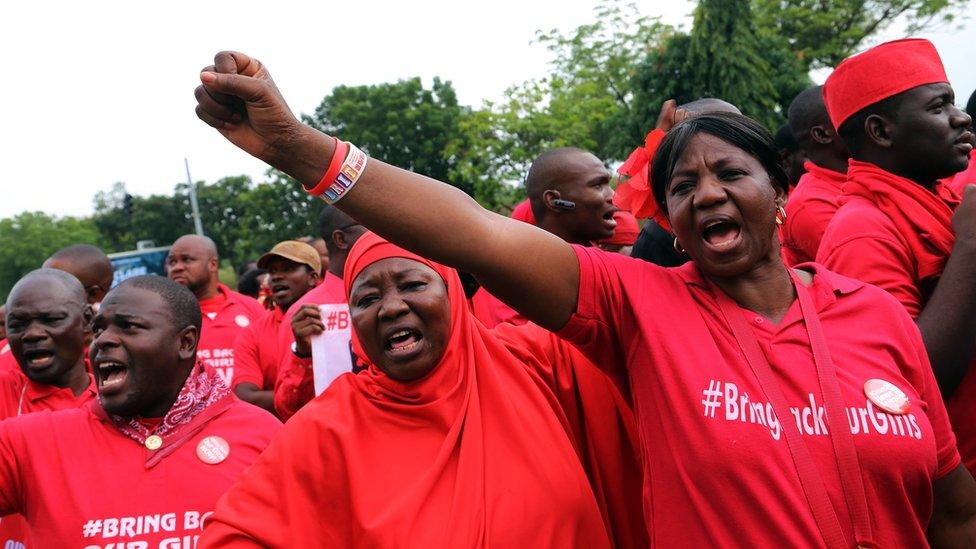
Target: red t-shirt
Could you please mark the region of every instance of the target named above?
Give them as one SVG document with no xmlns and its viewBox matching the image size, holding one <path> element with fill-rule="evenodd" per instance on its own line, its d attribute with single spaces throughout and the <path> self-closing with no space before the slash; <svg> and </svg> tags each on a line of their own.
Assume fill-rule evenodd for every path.
<svg viewBox="0 0 976 549">
<path fill-rule="evenodd" d="M 39 384 L 29 380 L 19 370 L 0 372 L 0 420 L 46 410 L 54 411 L 81 407 L 98 396 L 94 384 L 94 379 L 90 377 L 90 386 L 78 396 L 74 395 L 71 389 Z M 30 546 L 28 534 L 29 529 L 22 515 L 17 514 L 0 517 L 0 547 L 21 547 Z"/>
<path fill-rule="evenodd" d="M 267 311 L 254 299 L 231 290 L 221 283 L 218 287 L 219 296 L 211 299 L 201 305 L 202 315 L 202 326 L 197 356 L 206 366 L 217 372 L 228 387 L 232 387 L 235 369 L 234 344 L 239 334 L 253 322 L 262 317 Z"/>
<path fill-rule="evenodd" d="M 262 390 L 273 390 L 277 375 L 278 363 L 280 359 L 278 331 L 284 314 L 277 307 L 272 310 L 266 311 L 264 315 L 251 324 L 239 334 L 234 347 L 234 356 L 235 368 L 233 380 L 234 387 L 246 382 L 253 384 Z"/>
<path fill-rule="evenodd" d="M 21 372 L 20 368 L 10 349 L 10 347 L 7 339 L 2 339 L 0 342 L 0 372 L 12 371 Z"/>
<path fill-rule="evenodd" d="M 912 248 L 890 218 L 871 202 L 859 197 L 848 197 L 825 232 L 817 260 L 834 271 L 880 287 L 895 297 L 914 319 L 918 317 L 934 290 L 934 284 L 922 284 L 919 277 L 917 260 L 912 253 Z M 972 419 L 976 413 L 976 368 L 972 366 L 953 395 L 946 403 L 950 420 L 957 437 L 959 451 L 969 471 L 976 471 L 976 423 Z M 936 186 L 938 196 L 953 210 L 959 205 L 958 198 L 944 186 Z"/>
<path fill-rule="evenodd" d="M 823 233 L 838 207 L 837 200 L 841 193 L 842 187 L 846 179 L 846 174 L 820 167 L 808 161 L 803 164 L 806 172 L 800 179 L 796 188 L 790 195 L 785 207 L 787 216 L 782 228 L 784 259 L 788 266 L 815 260 Z"/>
<path fill-rule="evenodd" d="M 852 526 L 826 425 L 823 401 L 807 335 L 797 301 L 778 325 L 742 309 L 767 352 L 792 416 L 777 419 L 723 316 L 718 303 L 692 261 L 673 270 L 590 248 L 575 247 L 580 266 L 578 309 L 560 335 L 575 343 L 599 366 L 627 364 L 643 451 L 644 472 L 644 509 L 652 543 L 663 547 L 696 546 L 802 547 L 822 539 L 803 491 L 779 421 L 795 421 L 814 459 L 846 534 L 852 538 Z M 833 360 L 859 458 L 875 541 L 880 547 L 926 546 L 925 532 L 933 507 L 933 481 L 955 468 L 960 461 L 946 415 L 917 327 L 897 302 L 881 290 L 809 264 L 815 272 L 812 295 Z M 913 406 L 904 417 L 884 413 L 865 399 L 864 383 L 872 377 L 890 381 L 907 394 Z"/>
<path fill-rule="evenodd" d="M 290 307 L 283 317 L 279 329 L 279 364 L 274 396 L 274 405 L 282 421 L 286 421 L 302 407 L 315 397 L 314 377 L 311 358 L 303 359 L 296 356 L 291 351 L 291 346 L 294 341 L 294 336 L 291 327 L 291 320 L 297 310 L 304 304 L 342 304 L 347 302 L 344 289 L 343 280 L 330 272 L 326 272 L 323 282 L 318 286 L 304 295 Z M 343 360 L 349 361 L 349 357 L 338 357 Z"/>
<path fill-rule="evenodd" d="M 471 298 L 472 314 L 487 327 L 491 328 L 504 323 L 519 325 L 527 323 L 527 319 L 519 313 L 491 294 L 483 288 L 479 288 Z"/>
<path fill-rule="evenodd" d="M 0 513 L 21 512 L 32 526 L 31 537 L 40 547 L 193 547 L 202 529 L 202 521 L 212 513 L 217 500 L 266 447 L 281 425 L 270 413 L 234 398 L 221 414 L 201 420 L 202 426 L 191 422 L 187 427 L 203 427 L 181 443 L 177 433 L 173 443 L 180 447 L 148 469 L 149 450 L 94 414 L 95 402 L 81 408 L 52 412 L 38 412 L 0 423 Z M 205 463 L 197 454 L 201 440 L 217 435 L 229 444 L 229 456 L 217 464 Z"/>
</svg>

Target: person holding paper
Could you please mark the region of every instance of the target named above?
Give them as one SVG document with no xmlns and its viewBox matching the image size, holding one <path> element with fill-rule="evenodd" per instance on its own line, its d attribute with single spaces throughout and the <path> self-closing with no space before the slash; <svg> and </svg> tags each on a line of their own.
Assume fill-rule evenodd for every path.
<svg viewBox="0 0 976 549">
<path fill-rule="evenodd" d="M 240 398 L 274 413 L 274 391 L 280 355 L 278 332 L 286 311 L 300 298 L 316 287 L 321 266 L 318 252 L 311 245 L 293 240 L 287 240 L 277 244 L 257 261 L 258 267 L 269 272 L 272 297 L 275 307 L 253 322 L 238 335 L 234 347 L 235 367 L 236 371 L 233 380 L 234 393 Z"/>
<path fill-rule="evenodd" d="M 274 391 L 274 407 L 282 421 L 286 421 L 325 387 L 332 378 L 325 379 L 321 374 L 316 380 L 315 371 L 317 365 L 320 374 L 352 369 L 354 365 L 348 348 L 349 332 L 348 327 L 344 330 L 346 346 L 338 346 L 338 350 L 325 365 L 322 360 L 316 365 L 312 355 L 312 337 L 324 333 L 326 328 L 319 306 L 335 307 L 340 314 L 346 302 L 342 279 L 344 266 L 350 249 L 359 237 L 366 232 L 365 228 L 343 212 L 331 206 L 325 206 L 320 214 L 318 222 L 320 233 L 326 244 L 330 256 L 329 266 L 321 283 L 298 300 L 286 312 L 279 330 L 279 369 Z M 333 328 L 339 329 L 338 322 Z"/>
</svg>

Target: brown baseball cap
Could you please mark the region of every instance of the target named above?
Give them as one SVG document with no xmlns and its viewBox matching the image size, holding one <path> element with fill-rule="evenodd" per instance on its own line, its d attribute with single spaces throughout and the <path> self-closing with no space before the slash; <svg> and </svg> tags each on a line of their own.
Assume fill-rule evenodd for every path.
<svg viewBox="0 0 976 549">
<path fill-rule="evenodd" d="M 281 257 L 302 264 L 309 266 L 315 273 L 321 273 L 321 260 L 317 250 L 308 244 L 294 240 L 288 240 L 277 243 L 271 250 L 260 257 L 257 262 L 258 267 L 264 269 L 276 257 Z"/>
</svg>

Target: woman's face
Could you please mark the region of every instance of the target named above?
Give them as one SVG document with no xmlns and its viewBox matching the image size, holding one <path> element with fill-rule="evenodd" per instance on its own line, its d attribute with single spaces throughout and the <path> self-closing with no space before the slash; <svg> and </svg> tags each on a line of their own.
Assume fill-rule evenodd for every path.
<svg viewBox="0 0 976 549">
<path fill-rule="evenodd" d="M 665 193 L 670 223 L 678 241 L 705 274 L 715 277 L 738 277 L 764 262 L 780 262 L 775 220 L 777 207 L 785 203 L 785 194 L 774 184 L 758 159 L 728 142 L 706 133 L 698 133 L 690 141 L 677 162 Z"/>
<path fill-rule="evenodd" d="M 449 341 L 451 328 L 451 308 L 446 285 L 437 272 L 422 263 L 404 258 L 387 258 L 371 264 L 358 275 L 352 284 L 349 299 L 350 312 L 355 331 L 368 358 L 385 374 L 398 381 L 409 381 L 423 377 L 439 363 Z"/>
</svg>

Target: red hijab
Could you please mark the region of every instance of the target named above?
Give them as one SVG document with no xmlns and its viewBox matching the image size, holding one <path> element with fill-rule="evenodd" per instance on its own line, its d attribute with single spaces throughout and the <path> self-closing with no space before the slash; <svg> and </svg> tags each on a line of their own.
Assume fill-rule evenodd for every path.
<svg viewBox="0 0 976 549">
<path fill-rule="evenodd" d="M 421 258 L 368 233 L 358 240 L 347 259 L 344 276 L 347 290 L 362 270 L 379 260 L 398 256 L 417 261 L 435 270 L 445 282 L 451 307 L 451 332 L 447 349 L 439 364 L 423 379 L 401 383 L 388 377 L 372 364 L 358 375 L 345 374 L 295 416 L 247 474 L 221 501 L 201 541 L 202 547 L 249 539 L 269 546 L 472 547 L 608 547 L 607 532 L 555 398 L 540 376 L 518 359 L 469 313 L 459 278 L 453 270 Z"/>
</svg>

